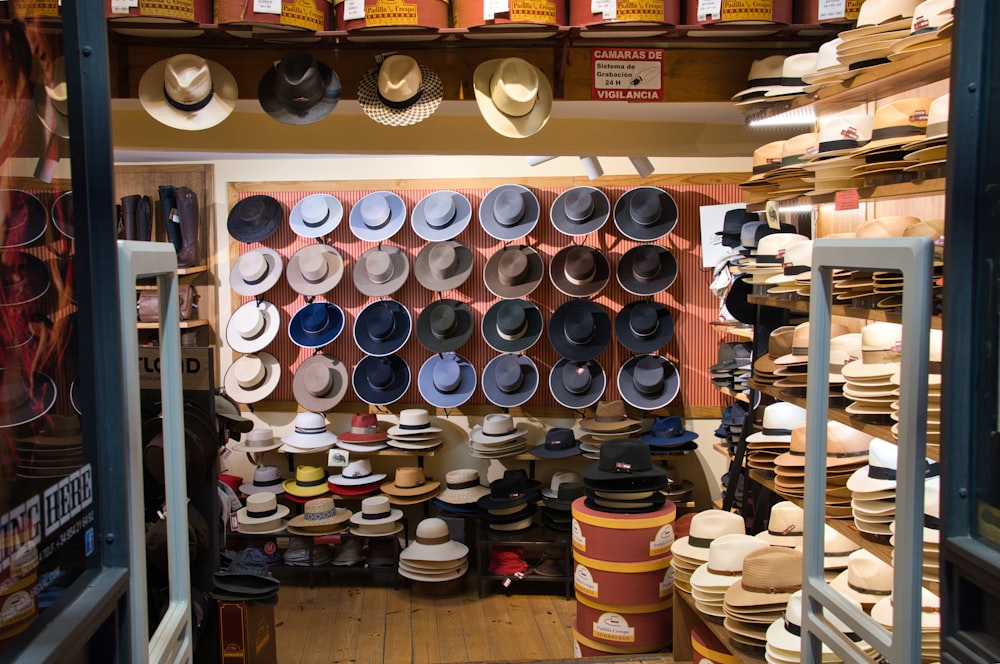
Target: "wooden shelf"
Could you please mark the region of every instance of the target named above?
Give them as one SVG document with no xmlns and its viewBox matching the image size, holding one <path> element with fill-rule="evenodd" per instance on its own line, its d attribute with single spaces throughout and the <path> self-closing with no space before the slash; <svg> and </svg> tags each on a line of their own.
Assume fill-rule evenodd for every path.
<svg viewBox="0 0 1000 664">
<path fill-rule="evenodd" d="M 874 186 L 858 187 L 859 199 L 867 201 L 890 200 L 923 196 L 942 195 L 946 194 L 946 178 L 931 178 L 922 180 L 916 179 L 905 182 Z M 835 203 L 836 193 L 826 193 L 813 196 L 804 195 L 782 201 L 787 206 L 807 205 L 818 205 Z M 747 210 L 751 212 L 763 212 L 766 206 L 766 202 L 747 203 Z"/>
<path fill-rule="evenodd" d="M 729 388 L 721 387 L 714 387 L 723 394 L 743 403 L 749 403 L 749 396 L 746 394 L 741 392 L 737 392 Z"/>
<path fill-rule="evenodd" d="M 734 457 L 729 451 L 728 447 L 724 444 L 720 443 L 713 443 L 713 449 L 720 454 L 726 457 L 731 461 L 732 461 Z"/>
<path fill-rule="evenodd" d="M 349 455 L 400 457 L 432 457 L 437 455 L 440 449 L 440 447 L 430 450 L 405 450 L 393 448 L 379 450 L 375 452 L 359 452 L 351 451 Z"/>
<path fill-rule="evenodd" d="M 199 319 L 192 319 L 194 320 L 180 321 L 179 326 L 182 329 L 186 329 L 202 327 L 209 324 L 209 320 Z M 136 325 L 138 329 L 159 329 L 159 322 L 137 322 Z"/>
<path fill-rule="evenodd" d="M 718 331 L 748 340 L 752 340 L 754 336 L 753 328 L 747 327 L 739 327 L 730 324 L 715 322 L 713 322 L 709 325 L 714 329 Z"/>
<path fill-rule="evenodd" d="M 201 274 L 205 273 L 208 269 L 207 265 L 200 265 L 186 268 L 178 268 L 177 272 L 179 283 L 188 283 Z M 148 283 L 155 278 L 140 278 L 136 285 L 136 290 L 154 290 L 158 288 L 157 283 Z"/>
<path fill-rule="evenodd" d="M 693 660 L 690 642 L 690 630 L 699 621 L 711 630 L 716 636 L 742 664 L 765 664 L 764 659 L 746 653 L 731 646 L 729 640 L 729 633 L 723 625 L 708 619 L 695 607 L 695 603 L 692 597 L 686 593 L 674 588 L 674 605 L 673 651 L 675 662 L 689 662 Z"/>
<path fill-rule="evenodd" d="M 902 323 L 902 316 L 899 312 L 885 310 L 854 307 L 834 304 L 830 306 L 832 315 L 861 319 L 872 321 Z M 785 309 L 793 312 L 809 314 L 809 299 L 785 299 L 766 296 L 750 295 L 747 299 L 752 304 Z M 935 315 L 931 317 L 931 328 L 936 329 L 941 329 L 942 321 L 940 316 Z"/>
</svg>

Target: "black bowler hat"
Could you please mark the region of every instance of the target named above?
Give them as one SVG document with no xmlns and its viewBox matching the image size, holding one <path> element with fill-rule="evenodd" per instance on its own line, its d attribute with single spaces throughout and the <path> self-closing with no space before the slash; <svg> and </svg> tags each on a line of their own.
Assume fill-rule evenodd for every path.
<svg viewBox="0 0 1000 664">
<path fill-rule="evenodd" d="M 612 325 L 608 313 L 601 305 L 589 300 L 571 300 L 558 307 L 552 315 L 548 331 L 550 341 L 558 354 L 562 357 L 577 361 L 587 361 L 595 358 L 603 352 L 610 342 Z"/>
<path fill-rule="evenodd" d="M 400 349 L 410 337 L 412 325 L 410 314 L 406 307 L 392 299 L 382 299 L 373 302 L 363 308 L 356 317 L 353 330 L 355 342 L 362 351 L 370 355 L 382 356 L 394 353 Z"/>
<path fill-rule="evenodd" d="M 636 353 L 648 353 L 660 350 L 672 339 L 674 331 L 674 322 L 670 310 L 663 304 L 643 300 L 628 304 L 620 310 L 615 319 L 615 336 L 627 349 Z"/>
<path fill-rule="evenodd" d="M 499 352 L 508 353 L 522 352 L 534 345 L 541 336 L 543 325 L 542 315 L 537 306 L 525 299 L 504 299 L 493 304 L 484 315 L 482 323 L 482 334 L 488 345 Z"/>
<path fill-rule="evenodd" d="M 619 261 L 616 273 L 619 282 L 626 291 L 641 296 L 654 295 L 669 288 L 676 279 L 678 270 L 677 261 L 668 249 L 659 245 L 643 244 L 628 250 Z"/>
</svg>

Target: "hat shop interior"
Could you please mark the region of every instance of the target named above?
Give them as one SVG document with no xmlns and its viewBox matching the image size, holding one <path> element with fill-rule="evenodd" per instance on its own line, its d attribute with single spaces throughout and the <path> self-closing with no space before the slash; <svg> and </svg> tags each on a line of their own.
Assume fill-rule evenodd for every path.
<svg viewBox="0 0 1000 664">
<path fill-rule="evenodd" d="M 985 416 L 942 390 L 945 358 L 987 373 L 998 363 L 972 358 L 973 291 L 945 283 L 945 265 L 971 282 L 990 236 L 978 220 L 948 245 L 957 209 L 974 216 L 978 113 L 989 114 L 989 98 L 970 104 L 968 128 L 951 121 L 951 71 L 979 72 L 996 39 L 964 47 L 958 33 L 1000 18 L 987 0 L 654 0 L 647 2 L 421 0 L 108 2 L 103 10 L 45 0 L 0 2 L 0 111 L 11 128 L 0 146 L 0 653 L 5 661 L 60 661 L 56 652 L 113 653 L 101 661 L 163 661 L 172 641 L 182 662 L 560 662 L 570 660 L 733 663 L 997 661 L 1000 651 L 985 637 L 963 651 L 954 640 L 958 630 L 990 631 L 955 608 L 963 601 L 1000 609 L 1000 584 L 971 590 L 963 580 L 1000 571 L 954 554 L 949 533 L 966 457 L 996 461 L 966 439 Z M 1000 547 L 1000 498 L 981 488 L 978 538 Z M 949 373 L 958 393 L 982 393 L 997 382 L 970 371 Z M 58 629 L 85 607 L 93 621 Z"/>
</svg>

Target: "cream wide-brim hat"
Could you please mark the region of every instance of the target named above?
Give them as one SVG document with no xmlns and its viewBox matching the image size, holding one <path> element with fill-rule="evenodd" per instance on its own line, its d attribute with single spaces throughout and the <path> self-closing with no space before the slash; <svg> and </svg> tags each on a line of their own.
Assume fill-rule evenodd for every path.
<svg viewBox="0 0 1000 664">
<path fill-rule="evenodd" d="M 196 131 L 213 127 L 227 118 L 232 112 L 238 99 L 238 87 L 234 76 L 223 65 L 211 60 L 204 60 L 209 70 L 212 86 L 212 98 L 205 107 L 195 111 L 184 111 L 173 106 L 167 98 L 164 85 L 166 70 L 169 62 L 180 56 L 174 56 L 155 63 L 145 71 L 139 81 L 138 92 L 139 101 L 146 112 L 156 120 L 170 127 L 187 131 Z"/>
<path fill-rule="evenodd" d="M 551 83 L 540 69 L 522 60 L 522 67 L 532 67 L 537 77 L 537 86 L 536 97 L 530 111 L 520 116 L 509 115 L 500 110 L 495 104 L 492 92 L 492 79 L 504 63 L 518 58 L 488 60 L 478 65 L 474 71 L 473 86 L 478 107 L 484 119 L 498 133 L 509 138 L 524 138 L 534 134 L 544 127 L 551 112 L 553 97 Z M 520 86 L 524 81 L 517 80 L 508 82 L 504 81 L 499 85 L 513 88 Z"/>
</svg>

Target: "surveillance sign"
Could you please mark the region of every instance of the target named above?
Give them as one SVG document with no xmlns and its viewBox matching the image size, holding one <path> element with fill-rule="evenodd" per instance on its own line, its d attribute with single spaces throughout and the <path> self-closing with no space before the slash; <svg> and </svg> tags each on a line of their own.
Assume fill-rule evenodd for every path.
<svg viewBox="0 0 1000 664">
<path fill-rule="evenodd" d="M 595 48 L 592 52 L 592 99 L 597 100 L 622 101 L 663 101 L 663 49 Z"/>
</svg>

